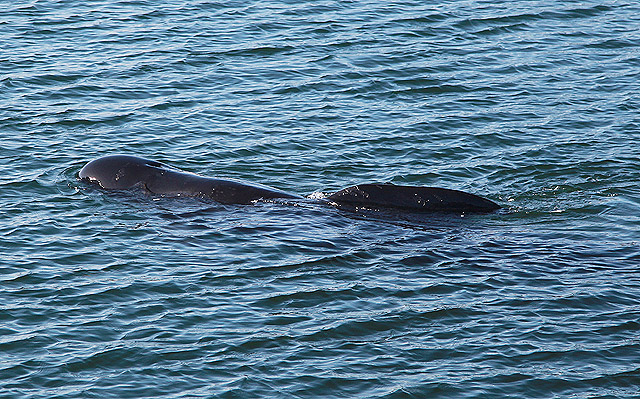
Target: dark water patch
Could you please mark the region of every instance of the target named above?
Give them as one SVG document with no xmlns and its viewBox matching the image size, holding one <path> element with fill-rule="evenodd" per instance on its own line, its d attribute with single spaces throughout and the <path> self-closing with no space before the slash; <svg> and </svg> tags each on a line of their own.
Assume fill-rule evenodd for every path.
<svg viewBox="0 0 640 399">
<path fill-rule="evenodd" d="M 544 14 L 556 19 L 579 19 L 583 18 L 594 17 L 605 13 L 609 11 L 612 11 L 616 8 L 611 6 L 605 5 L 598 5 L 593 7 L 571 8 L 567 8 L 563 10 L 557 11 L 550 11 Z"/>
<path fill-rule="evenodd" d="M 265 46 L 260 47 L 256 47 L 243 49 L 232 49 L 227 51 L 225 55 L 232 56 L 246 57 L 259 56 L 270 56 L 274 55 L 285 52 L 283 53 L 291 52 L 295 48 L 288 46 L 279 47 Z"/>
<path fill-rule="evenodd" d="M 620 49 L 638 47 L 640 43 L 636 40 L 609 39 L 601 42 L 587 44 L 585 47 L 589 48 L 602 49 Z"/>
</svg>

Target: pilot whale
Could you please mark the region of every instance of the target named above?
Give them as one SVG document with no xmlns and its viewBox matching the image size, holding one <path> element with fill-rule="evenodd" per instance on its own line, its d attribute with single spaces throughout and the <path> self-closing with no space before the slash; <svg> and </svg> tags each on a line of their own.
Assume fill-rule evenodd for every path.
<svg viewBox="0 0 640 399">
<path fill-rule="evenodd" d="M 262 200 L 281 199 L 302 200 L 304 197 L 261 185 L 230 179 L 222 179 L 202 176 L 175 168 L 162 163 L 130 155 L 109 155 L 90 161 L 78 173 L 79 179 L 96 185 L 105 190 L 119 190 L 140 189 L 153 195 L 166 196 L 183 196 L 208 198 L 223 204 L 249 204 Z M 416 212 L 489 212 L 497 210 L 501 207 L 494 202 L 476 195 L 456 190 L 442 188 L 373 183 L 351 186 L 329 195 L 319 201 L 345 209 L 401 209 Z"/>
</svg>

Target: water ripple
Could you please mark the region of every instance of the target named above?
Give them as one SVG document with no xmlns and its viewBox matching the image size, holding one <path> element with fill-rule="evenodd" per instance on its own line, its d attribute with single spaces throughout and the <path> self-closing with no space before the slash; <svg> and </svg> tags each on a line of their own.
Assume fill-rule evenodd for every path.
<svg viewBox="0 0 640 399">
<path fill-rule="evenodd" d="M 265 3 L 196 1 L 156 3 L 118 0 L 63 4 L 45 1 L 6 5 L 0 12 L 0 132 L 1 245 L 0 283 L 0 384 L 3 397 L 356 397 L 379 398 L 434 397 L 637 397 L 638 388 L 638 279 L 640 203 L 638 156 L 638 6 L 630 2 L 450 2 L 435 4 L 318 1 Z M 408 215 L 344 212 L 309 201 L 230 206 L 194 199 L 150 197 L 140 193 L 104 193 L 76 181 L 76 172 L 91 158 L 117 152 L 147 156 L 199 174 L 243 179 L 318 198 L 349 185 L 372 181 L 447 187 L 474 192 L 500 202 L 506 209 L 491 215 Z"/>
</svg>

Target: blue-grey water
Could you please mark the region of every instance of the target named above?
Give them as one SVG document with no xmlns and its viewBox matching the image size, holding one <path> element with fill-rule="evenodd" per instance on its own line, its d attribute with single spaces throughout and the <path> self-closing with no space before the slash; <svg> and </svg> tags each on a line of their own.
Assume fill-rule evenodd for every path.
<svg viewBox="0 0 640 399">
<path fill-rule="evenodd" d="M 0 398 L 640 398 L 640 5 L 634 1 L 308 1 L 135 1 L 2 1 L 0 14 Z M 87 161 L 116 152 L 158 160 L 198 174 L 247 180 L 304 195 L 320 196 L 357 183 L 376 182 L 446 187 L 476 193 L 500 203 L 505 209 L 485 215 L 380 215 L 374 212 L 355 214 L 304 201 L 299 204 L 221 205 L 202 199 L 152 197 L 138 192 L 108 194 L 77 181 L 76 174 Z"/>
</svg>

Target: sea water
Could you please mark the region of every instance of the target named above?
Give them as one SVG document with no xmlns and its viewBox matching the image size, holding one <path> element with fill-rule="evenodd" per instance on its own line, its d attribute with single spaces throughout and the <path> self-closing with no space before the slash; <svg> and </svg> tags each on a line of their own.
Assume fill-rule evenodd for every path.
<svg viewBox="0 0 640 399">
<path fill-rule="evenodd" d="M 4 1 L 0 10 L 0 398 L 639 398 L 640 392 L 640 7 L 635 1 L 203 1 Z M 504 206 L 491 214 L 413 215 L 342 211 L 307 200 L 294 204 L 219 205 L 205 199 L 153 197 L 139 192 L 107 193 L 78 182 L 75 174 L 90 159 L 117 153 L 147 157 L 201 175 L 247 180 L 303 195 L 321 196 L 357 183 L 376 182 L 444 187 L 479 194 Z"/>
</svg>

